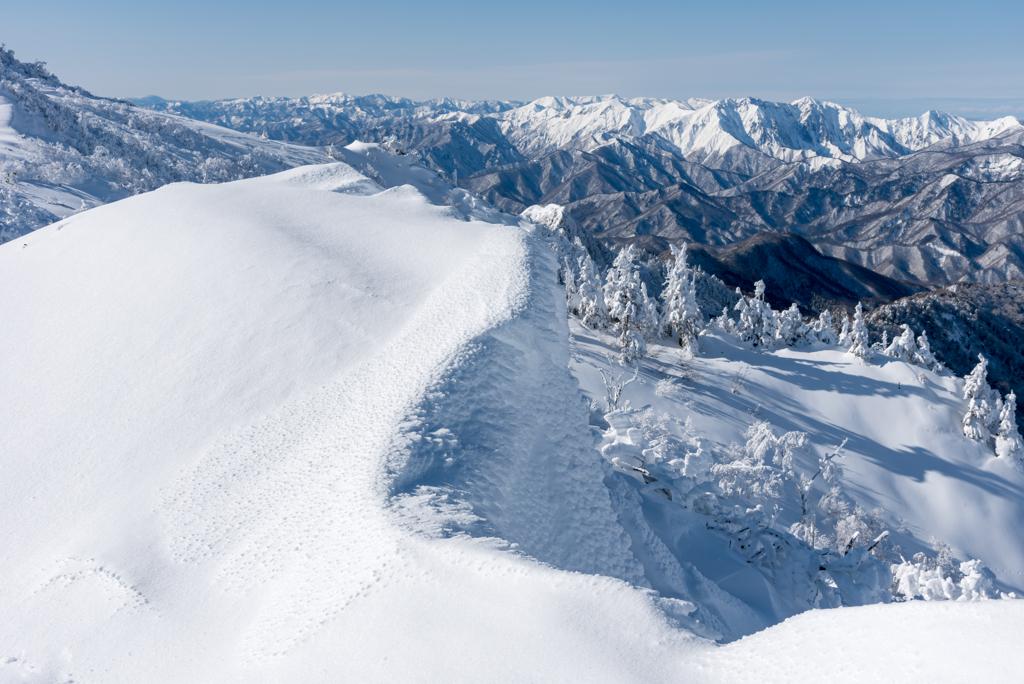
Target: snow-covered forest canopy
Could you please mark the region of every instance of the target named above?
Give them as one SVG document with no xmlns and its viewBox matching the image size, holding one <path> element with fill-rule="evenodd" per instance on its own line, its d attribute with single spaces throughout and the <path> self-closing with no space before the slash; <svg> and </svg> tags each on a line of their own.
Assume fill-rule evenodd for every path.
<svg viewBox="0 0 1024 684">
<path fill-rule="evenodd" d="M 0 397 L 0 682 L 327 681 L 874 681 L 1017 681 L 1024 673 L 1015 649 L 1024 616 L 1024 447 L 1018 417 L 1024 392 L 1024 284 L 992 275 L 1010 273 L 1012 254 L 971 282 L 930 290 L 821 253 L 807 240 L 753 238 L 716 250 L 685 235 L 616 237 L 596 230 L 585 200 L 532 202 L 519 167 L 558 155 L 567 166 L 628 142 L 640 149 L 672 103 L 604 98 L 551 99 L 540 104 L 377 101 L 396 120 L 434 125 L 441 110 L 453 129 L 497 127 L 506 138 L 468 181 L 444 146 L 367 114 L 368 100 L 333 102 L 378 139 L 301 146 L 92 95 L 1 49 L 0 60 Z M 735 186 L 792 180 L 877 162 L 895 170 L 918 150 L 1006 141 L 1020 124 L 947 119 L 885 124 L 839 112 L 873 134 L 845 139 L 845 127 L 805 146 L 765 131 L 717 177 Z M 802 112 L 829 108 L 811 100 L 786 108 L 691 101 L 665 130 L 712 135 L 723 157 L 733 144 L 692 120 L 693 113 L 737 109 L 809 126 Z M 709 154 L 662 169 L 711 183 Z M 512 207 L 509 189 L 481 191 L 482 178 L 503 173 L 519 194 Z M 612 121 L 620 135 L 592 146 Z M 985 170 L 1010 183 L 1006 165 Z"/>
</svg>

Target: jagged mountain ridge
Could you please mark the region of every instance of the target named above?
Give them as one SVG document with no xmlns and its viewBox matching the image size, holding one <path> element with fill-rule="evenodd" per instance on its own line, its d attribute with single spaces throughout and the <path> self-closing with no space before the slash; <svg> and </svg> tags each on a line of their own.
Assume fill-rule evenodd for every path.
<svg viewBox="0 0 1024 684">
<path fill-rule="evenodd" d="M 651 234 L 717 245 L 737 243 L 759 232 L 793 232 L 808 238 L 821 252 L 857 263 L 896 279 L 937 287 L 961 279 L 991 282 L 1024 276 L 1024 241 L 1020 238 L 1024 201 L 1019 185 L 1024 181 L 1023 127 L 1012 117 L 979 123 L 936 111 L 900 120 L 875 119 L 835 104 L 804 98 L 788 105 L 753 99 L 669 101 L 649 98 L 589 97 L 547 97 L 530 103 L 437 101 L 420 103 L 400 98 L 334 96 L 158 103 L 157 108 L 239 129 L 312 145 L 341 144 L 355 139 L 380 140 L 393 136 L 431 166 L 505 210 L 517 213 L 534 204 L 564 204 L 585 227 L 605 238 Z"/>
</svg>

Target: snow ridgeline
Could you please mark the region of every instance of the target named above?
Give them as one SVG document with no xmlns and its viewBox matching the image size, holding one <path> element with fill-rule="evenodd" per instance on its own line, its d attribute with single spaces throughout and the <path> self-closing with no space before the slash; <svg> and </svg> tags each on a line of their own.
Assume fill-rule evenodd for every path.
<svg viewBox="0 0 1024 684">
<path fill-rule="evenodd" d="M 906 561 L 888 528 L 893 517 L 880 507 L 867 511 L 843 487 L 843 448 L 847 440 L 800 467 L 793 454 L 809 452 L 809 437 L 805 431 L 791 430 L 779 436 L 768 422 L 757 418 L 759 406 L 750 411 L 755 418 L 743 435 L 746 442 L 712 450 L 687 418 L 685 425 L 665 413 L 632 409 L 623 398 L 638 377 L 650 345 L 667 334 L 682 348 L 679 359 L 685 369 L 699 352 L 698 337 L 706 333 L 725 334 L 757 350 L 839 346 L 849 357 L 868 364 L 874 354 L 921 369 L 915 372 L 917 382 L 928 383 L 925 373 L 943 376 L 943 369 L 930 350 L 926 334 L 916 337 L 906 325 L 898 338 L 871 344 L 860 305 L 837 331 L 828 312 L 808 323 L 795 305 L 784 312 L 773 311 L 764 299 L 764 284 L 759 282 L 752 298 L 738 292 L 735 306 L 709 321 L 697 301 L 698 272 L 686 266 L 686 249 L 674 250 L 658 305 L 642 282 L 632 246 L 624 249 L 603 276 L 571 225 L 550 207 L 528 209 L 524 216 L 547 219 L 567 292 L 568 308 L 584 329 L 613 336 L 618 359 L 607 354 L 607 367 L 599 369 L 604 397 L 602 454 L 621 472 L 663 499 L 662 505 L 674 505 L 709 518 L 706 524 L 777 587 L 784 587 L 792 606 L 827 607 L 889 601 L 888 597 L 969 600 L 1015 595 L 995 589 L 992 574 L 978 559 L 955 564 L 944 541 L 932 540 L 938 559 L 920 551 Z M 962 386 L 967 407 L 962 435 L 994 447 L 994 453 L 1018 468 L 1023 452 L 1014 413 L 1015 397 L 1011 394 L 1005 402 L 985 381 L 984 360 Z M 796 522 L 781 525 L 786 492 L 797 495 Z M 744 386 L 744 370 L 731 381 L 733 394 Z"/>
<path fill-rule="evenodd" d="M 685 672 L 686 655 L 711 645 L 684 627 L 713 636 L 694 604 L 651 592 L 605 480 L 612 471 L 594 449 L 578 387 L 569 372 L 566 323 L 554 259 L 534 226 L 494 210 L 397 154 L 359 143 L 340 152 L 349 162 L 213 186 L 177 184 L 86 212 L 0 247 L 4 357 L 0 392 L 20 398 L 1 407 L 4 429 L 0 611 L 0 678 L 33 681 L 241 681 L 530 680 L 649 681 L 666 671 Z"/>
<path fill-rule="evenodd" d="M 332 161 L 321 149 L 285 144 L 172 115 L 138 108 L 129 102 L 96 97 L 80 88 L 68 86 L 49 73 L 42 63 L 28 64 L 17 61 L 12 51 L 0 47 L 0 244 L 82 210 L 152 190 L 172 182 L 218 183 L 264 175 L 307 164 L 317 164 Z"/>
</svg>

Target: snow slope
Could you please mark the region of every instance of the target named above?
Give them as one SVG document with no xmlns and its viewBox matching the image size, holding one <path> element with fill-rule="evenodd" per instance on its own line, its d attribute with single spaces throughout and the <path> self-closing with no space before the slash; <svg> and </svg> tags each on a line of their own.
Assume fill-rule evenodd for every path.
<svg viewBox="0 0 1024 684">
<path fill-rule="evenodd" d="M 644 661 L 652 649 L 670 659 L 695 636 L 673 630 L 650 597 L 608 577 L 566 574 L 502 550 L 507 544 L 458 538 L 430 541 L 453 521 L 473 524 L 469 512 L 442 504 L 440 491 L 413 486 L 430 451 L 412 448 L 417 441 L 443 440 L 442 432 L 418 433 L 414 417 L 446 367 L 474 365 L 474 353 L 542 393 L 535 409 L 509 393 L 508 378 L 479 378 L 498 383 L 490 405 L 483 388 L 464 397 L 475 405 L 522 414 L 500 437 L 519 441 L 487 461 L 490 528 L 535 556 L 567 568 L 634 579 L 637 570 L 602 483 L 603 466 L 590 448 L 585 419 L 568 423 L 551 406 L 567 400 L 581 408 L 565 366 L 558 293 L 547 249 L 522 228 L 467 220 L 453 207 L 432 205 L 408 184 L 385 190 L 341 164 L 219 186 L 176 185 L 75 216 L 1 248 L 4 321 L 3 396 L 20 398 L 3 407 L 3 520 L 0 647 L 7 661 L 4 679 L 100 681 L 222 681 L 333 676 L 374 679 L 391 670 L 441 673 L 459 659 L 461 672 L 489 671 L 497 654 L 518 655 L 511 674 L 591 672 L 612 679 L 651 669 Z M 377 638 L 407 640 L 427 625 L 432 629 L 389 665 Z M 462 656 L 461 640 L 481 632 L 475 658 Z M 659 646 L 646 646 L 634 630 L 643 625 L 658 636 Z M 625 619 L 615 624 L 600 620 L 611 605 Z M 404 476 L 405 491 L 391 492 L 391 476 Z"/>
<path fill-rule="evenodd" d="M 505 215 L 376 145 L 352 145 L 341 153 L 347 162 L 218 185 L 176 184 L 85 212 L 0 247 L 0 342 L 5 350 L 0 365 L 0 413 L 0 681 L 609 681 L 743 681 L 751 672 L 729 669 L 804 641 L 807 625 L 847 636 L 857 649 L 878 651 L 888 636 L 867 608 L 830 611 L 721 648 L 708 641 L 719 625 L 738 634 L 769 624 L 779 617 L 718 587 L 692 565 L 677 563 L 670 586 L 651 563 L 670 560 L 659 540 L 641 537 L 644 508 L 596 451 L 586 408 L 572 374 L 563 296 L 551 251 L 536 227 Z M 1020 607 L 945 607 L 957 625 L 987 623 L 1009 633 L 1021 623 Z M 991 638 L 977 628 L 956 638 L 972 647 L 973 665 L 1021 670 L 1015 659 L 982 660 L 992 652 Z M 921 665 L 922 676 L 942 675 L 949 657 L 946 633 L 912 643 L 933 657 Z M 900 605 L 892 625 L 921 625 L 919 615 Z"/>
<path fill-rule="evenodd" d="M 948 543 L 960 559 L 980 558 L 990 566 L 1002 590 L 1024 593 L 1024 543 L 1017 532 L 1024 523 L 1024 475 L 1019 464 L 996 458 L 992 449 L 964 437 L 960 424 L 968 403 L 962 400 L 963 380 L 947 373 L 939 374 L 878 354 L 867 364 L 837 347 L 815 343 L 811 346 L 764 351 L 751 348 L 730 335 L 720 333 L 701 336 L 701 354 L 681 367 L 678 349 L 656 345 L 638 382 L 625 387 L 623 401 L 669 414 L 681 422 L 689 417 L 707 452 L 721 451 L 733 442 L 744 443 L 743 432 L 756 420 L 766 420 L 780 432 L 799 430 L 807 433 L 813 448 L 797 457 L 803 471 L 814 472 L 819 455 L 846 440 L 842 488 L 868 512 L 880 506 L 892 539 L 906 558 L 922 550 L 932 555 L 932 537 Z M 704 518 L 669 505 L 654 522 L 669 547 L 682 547 L 676 555 L 722 587 L 743 561 L 738 555 L 730 561 L 709 553 L 688 555 L 678 541 L 682 530 L 701 528 Z M 573 369 L 589 398 L 603 405 L 605 392 L 599 371 L 609 365 L 605 357 L 615 341 L 585 328 L 571 318 L 574 341 Z M 752 584 L 765 584 L 763 598 L 747 602 L 757 606 L 771 623 L 786 618 L 766 581 L 747 569 Z M 800 520 L 799 503 L 790 491 L 779 516 L 782 529 Z"/>
</svg>

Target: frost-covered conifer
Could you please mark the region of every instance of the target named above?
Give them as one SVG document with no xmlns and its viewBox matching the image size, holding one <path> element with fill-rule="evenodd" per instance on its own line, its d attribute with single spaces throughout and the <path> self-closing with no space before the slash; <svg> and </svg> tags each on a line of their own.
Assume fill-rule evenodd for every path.
<svg viewBox="0 0 1024 684">
<path fill-rule="evenodd" d="M 1024 443 L 1021 438 L 1015 418 L 1016 406 L 1016 395 L 1012 390 L 1004 402 L 999 417 L 998 430 L 995 447 L 997 456 L 1004 458 L 1024 458 Z"/>
<path fill-rule="evenodd" d="M 603 292 L 609 317 L 617 328 L 621 363 L 632 364 L 642 358 L 646 352 L 645 338 L 648 334 L 651 322 L 649 321 L 650 301 L 636 267 L 636 246 L 630 245 L 619 253 L 608 273 Z"/>
<path fill-rule="evenodd" d="M 755 284 L 755 294 L 753 298 L 742 297 L 737 303 L 735 308 L 739 313 L 739 320 L 736 327 L 741 340 L 751 342 L 755 346 L 769 347 L 774 343 L 777 326 L 776 314 L 764 300 L 765 288 L 765 283 L 759 280 Z"/>
<path fill-rule="evenodd" d="M 836 334 L 832 326 L 832 318 L 829 310 L 824 310 L 814 322 L 812 330 L 816 338 L 823 343 L 833 345 L 837 342 Z"/>
<path fill-rule="evenodd" d="M 968 409 L 963 418 L 963 434 L 970 439 L 988 444 L 992 444 L 992 430 L 998 420 L 1001 407 L 996 405 L 1000 400 L 997 393 L 988 385 L 987 376 L 987 370 L 988 362 L 984 355 L 979 354 L 979 363 L 965 378 L 964 397 L 969 403 Z"/>
<path fill-rule="evenodd" d="M 871 351 L 868 332 L 863 320 L 863 314 L 862 305 L 859 301 L 856 307 L 852 325 L 849 332 L 849 353 L 866 360 L 871 357 Z"/>
<path fill-rule="evenodd" d="M 649 343 L 661 338 L 663 329 L 655 298 L 649 296 L 646 287 L 646 283 L 640 282 L 640 308 L 642 315 L 638 320 L 638 326 L 645 343 Z"/>
<path fill-rule="evenodd" d="M 570 265 L 568 257 L 563 257 L 562 261 L 562 265 L 559 271 L 559 276 L 565 286 L 566 294 L 567 312 L 572 315 L 579 315 L 579 304 L 577 280 L 574 269 Z"/>
<path fill-rule="evenodd" d="M 578 307 L 578 313 L 584 326 L 592 328 L 600 328 L 606 326 L 608 319 L 608 313 L 603 294 L 603 285 L 595 263 L 588 254 L 584 253 L 578 257 L 578 275 L 575 282 L 576 296 L 579 302 Z"/>
<path fill-rule="evenodd" d="M 697 337 L 705 322 L 704 317 L 696 301 L 696 281 L 695 272 L 687 265 L 687 245 L 684 243 L 681 249 L 671 246 L 674 261 L 668 272 L 665 288 L 662 294 L 662 327 L 677 340 L 681 347 L 695 352 Z"/>
<path fill-rule="evenodd" d="M 893 339 L 892 343 L 887 346 L 884 350 L 884 354 L 890 357 L 902 359 L 908 363 L 914 363 L 917 348 L 913 331 L 908 325 L 902 323 L 901 327 L 903 331 L 901 335 Z"/>
<path fill-rule="evenodd" d="M 776 318 L 776 323 L 777 327 L 775 336 L 778 343 L 788 346 L 793 346 L 806 339 L 809 330 L 809 326 L 805 322 L 797 304 L 793 303 L 790 308 L 778 314 Z"/>
<path fill-rule="evenodd" d="M 733 322 L 729 315 L 728 306 L 723 306 L 721 314 L 716 320 L 718 328 L 723 332 L 732 334 L 735 333 L 735 327 Z"/>
<path fill-rule="evenodd" d="M 927 368 L 936 372 L 942 372 L 942 366 L 931 351 L 926 332 L 922 330 L 922 334 L 917 339 L 917 348 L 914 355 L 914 363 Z"/>
<path fill-rule="evenodd" d="M 848 348 L 850 345 L 850 338 L 849 317 L 844 315 L 837 343 L 839 346 Z"/>
</svg>

